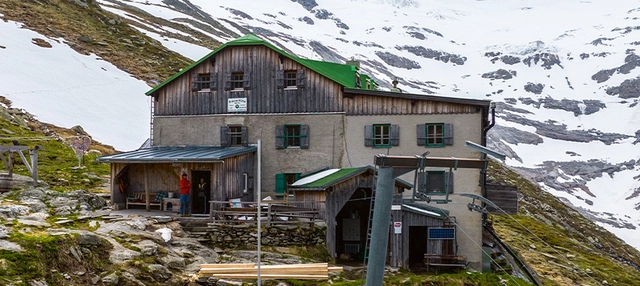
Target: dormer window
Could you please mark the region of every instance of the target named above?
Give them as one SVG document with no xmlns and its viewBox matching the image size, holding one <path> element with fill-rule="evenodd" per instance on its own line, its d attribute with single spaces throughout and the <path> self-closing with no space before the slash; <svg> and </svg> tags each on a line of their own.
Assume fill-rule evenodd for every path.
<svg viewBox="0 0 640 286">
<path fill-rule="evenodd" d="M 289 90 L 293 89 L 304 88 L 306 79 L 304 69 L 300 69 L 298 70 L 280 70 L 276 71 L 277 79 L 277 88 L 282 89 Z"/>
</svg>

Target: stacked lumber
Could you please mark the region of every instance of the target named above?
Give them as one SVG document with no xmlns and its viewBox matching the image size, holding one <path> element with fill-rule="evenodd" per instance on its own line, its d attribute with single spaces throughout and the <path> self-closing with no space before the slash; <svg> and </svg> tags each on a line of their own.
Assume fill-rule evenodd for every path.
<svg viewBox="0 0 640 286">
<path fill-rule="evenodd" d="M 314 263 L 312 264 L 297 264 L 275 265 L 261 265 L 260 270 L 260 275 L 261 279 L 287 279 L 310 280 L 327 280 L 329 272 L 341 272 L 343 267 L 329 267 L 327 263 Z M 258 267 L 253 263 L 245 263 L 241 264 L 202 264 L 199 273 L 200 276 L 208 276 L 217 278 L 244 279 L 257 279 Z"/>
</svg>

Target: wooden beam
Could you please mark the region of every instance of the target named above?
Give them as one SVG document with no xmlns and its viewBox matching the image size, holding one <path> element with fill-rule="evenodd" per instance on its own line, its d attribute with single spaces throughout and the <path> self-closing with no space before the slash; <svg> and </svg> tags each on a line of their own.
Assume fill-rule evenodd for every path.
<svg viewBox="0 0 640 286">
<path fill-rule="evenodd" d="M 470 158 L 458 158 L 452 157 L 448 158 L 444 157 L 424 157 L 424 167 L 441 167 L 464 168 L 484 169 L 486 165 L 486 160 Z M 422 157 L 418 156 L 387 155 L 382 154 L 379 154 L 374 156 L 374 164 L 383 167 L 390 167 L 408 169 L 410 168 L 415 169 L 419 168 Z"/>
<path fill-rule="evenodd" d="M 283 275 L 279 274 L 260 274 L 261 279 L 287 279 L 310 280 L 324 280 L 328 279 L 328 274 L 320 275 L 308 275 L 286 274 Z M 258 274 L 211 274 L 206 276 L 221 278 L 226 278 L 247 279 L 256 279 Z"/>
<path fill-rule="evenodd" d="M 7 152 L 5 151 L 14 152 L 19 152 L 23 150 L 27 150 L 28 148 L 28 146 L 18 145 L 20 146 L 0 146 L 0 152 Z"/>
</svg>

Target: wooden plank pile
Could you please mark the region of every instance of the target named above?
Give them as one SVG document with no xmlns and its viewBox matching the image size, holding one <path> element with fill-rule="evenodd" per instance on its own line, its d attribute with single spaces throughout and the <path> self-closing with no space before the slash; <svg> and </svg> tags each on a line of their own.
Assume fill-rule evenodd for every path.
<svg viewBox="0 0 640 286">
<path fill-rule="evenodd" d="M 297 264 L 275 265 L 261 265 L 260 270 L 260 277 L 265 280 L 276 279 L 320 280 L 327 280 L 329 272 L 341 272 L 343 267 L 329 267 L 327 263 L 314 263 L 312 264 Z M 241 279 L 257 279 L 257 266 L 253 263 L 244 263 L 240 264 L 202 264 L 199 273 L 200 276 L 208 276 L 218 278 Z"/>
</svg>

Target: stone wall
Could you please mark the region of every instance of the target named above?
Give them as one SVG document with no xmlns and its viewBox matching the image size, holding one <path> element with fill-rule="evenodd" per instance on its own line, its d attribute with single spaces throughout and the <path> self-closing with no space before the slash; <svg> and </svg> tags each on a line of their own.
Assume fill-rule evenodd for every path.
<svg viewBox="0 0 640 286">
<path fill-rule="evenodd" d="M 303 246 L 322 245 L 325 243 L 326 231 L 326 227 L 302 225 L 263 225 L 261 228 L 261 244 L 271 246 Z M 214 244 L 226 247 L 232 247 L 257 244 L 257 233 L 256 226 L 247 224 L 232 225 L 213 223 L 209 223 L 207 232 L 211 240 Z"/>
</svg>

